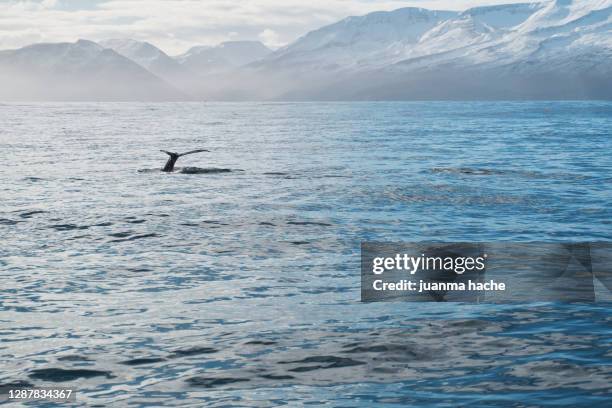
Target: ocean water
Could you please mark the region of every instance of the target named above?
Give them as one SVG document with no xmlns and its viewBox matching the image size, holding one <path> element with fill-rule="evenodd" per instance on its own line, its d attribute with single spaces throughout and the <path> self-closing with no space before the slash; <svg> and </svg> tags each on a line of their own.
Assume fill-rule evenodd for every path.
<svg viewBox="0 0 612 408">
<path fill-rule="evenodd" d="M 612 404 L 611 304 L 540 303 L 505 305 L 468 305 L 448 303 L 360 303 L 359 250 L 361 241 L 612 241 L 612 104 L 604 102 L 432 103 L 162 103 L 0 104 L 0 273 L 0 384 L 74 386 L 80 406 L 242 406 L 299 405 L 360 406 L 603 406 Z M 186 151 L 198 148 L 212 151 L 179 158 L 177 166 L 233 169 L 226 173 L 160 173 L 167 156 L 158 150 Z"/>
</svg>

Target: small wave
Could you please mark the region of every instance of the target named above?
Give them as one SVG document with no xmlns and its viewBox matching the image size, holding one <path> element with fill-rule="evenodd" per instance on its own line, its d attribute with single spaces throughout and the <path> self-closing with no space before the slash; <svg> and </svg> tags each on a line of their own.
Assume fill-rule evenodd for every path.
<svg viewBox="0 0 612 408">
<path fill-rule="evenodd" d="M 42 178 L 32 176 L 30 177 L 26 177 L 25 176 L 24 181 L 36 182 L 40 181 L 44 181 L 44 179 Z"/>
<path fill-rule="evenodd" d="M 263 374 L 265 375 L 260 375 L 261 378 L 272 380 L 290 380 L 295 379 L 295 377 L 290 375 L 279 375 L 267 374 Z"/>
<path fill-rule="evenodd" d="M 310 226 L 308 225 L 317 226 L 332 226 L 332 224 L 325 223 L 321 222 L 308 222 L 306 221 L 304 222 L 290 221 L 286 223 L 289 225 Z"/>
<path fill-rule="evenodd" d="M 123 232 L 118 232 L 109 234 L 109 236 L 117 238 L 124 238 L 129 236 L 133 234 L 133 232 L 131 231 L 127 231 Z"/>
<path fill-rule="evenodd" d="M 39 210 L 31 210 L 33 211 L 28 211 L 24 212 L 19 215 L 22 218 L 30 218 L 34 215 L 40 214 L 47 213 L 47 211 Z"/>
<path fill-rule="evenodd" d="M 92 360 L 84 356 L 72 354 L 73 355 L 65 355 L 57 358 L 58 361 L 80 362 L 90 361 Z"/>
<path fill-rule="evenodd" d="M 175 350 L 171 355 L 170 353 L 169 358 L 186 357 L 198 355 L 205 354 L 210 354 L 218 352 L 219 350 L 214 348 L 208 347 L 191 347 L 193 348 L 181 349 Z"/>
<path fill-rule="evenodd" d="M 119 239 L 108 241 L 111 242 L 121 242 L 132 241 L 145 238 L 155 237 L 159 236 L 159 235 L 155 233 L 151 233 L 149 234 L 135 235 L 128 238 L 123 239 Z"/>
<path fill-rule="evenodd" d="M 108 371 L 104 371 L 84 369 L 72 369 L 50 368 L 45 369 L 37 369 L 32 371 L 29 375 L 30 378 L 53 382 L 60 382 L 73 381 L 82 378 L 90 378 L 103 376 L 109 379 L 115 377 Z"/>
<path fill-rule="evenodd" d="M 150 272 L 153 270 L 149 268 L 127 268 L 126 270 L 130 271 L 131 272 L 139 273 Z"/>
<path fill-rule="evenodd" d="M 0 395 L 7 394 L 8 394 L 9 390 L 16 389 L 30 389 L 34 387 L 34 385 L 26 381 L 21 380 L 19 381 L 15 381 L 13 382 L 0 384 Z"/>
<path fill-rule="evenodd" d="M 305 372 L 323 369 L 347 367 L 362 365 L 366 364 L 365 362 L 354 360 L 350 358 L 333 356 L 310 356 L 312 357 L 307 357 L 301 360 L 293 361 L 280 361 L 279 364 L 298 364 L 300 366 L 287 370 L 293 372 Z M 315 364 L 313 365 L 300 365 L 302 364 Z"/>
<path fill-rule="evenodd" d="M 280 172 L 266 172 L 262 175 L 268 176 L 281 178 L 288 179 L 297 179 L 298 177 L 294 175 L 288 174 L 290 173 Z"/>
<path fill-rule="evenodd" d="M 61 231 L 80 230 L 84 230 L 89 228 L 89 226 L 81 226 L 74 224 L 57 224 L 53 225 L 50 225 L 49 228 L 54 229 L 57 231 Z"/>
<path fill-rule="evenodd" d="M 244 344 L 249 345 L 273 345 L 278 343 L 274 341 L 258 340 L 252 340 L 254 341 L 249 341 Z"/>
<path fill-rule="evenodd" d="M 3 218 L 0 218 L 0 225 L 15 225 L 19 223 L 23 222 L 25 221 L 20 221 Z"/>
<path fill-rule="evenodd" d="M 187 380 L 188 384 L 195 386 L 207 388 L 213 388 L 241 382 L 247 382 L 251 380 L 244 378 L 220 377 L 193 377 Z"/>
<path fill-rule="evenodd" d="M 454 168 L 434 168 L 430 170 L 432 173 L 447 174 L 459 174 L 473 176 L 513 176 L 531 179 L 544 179 L 567 180 L 586 180 L 592 177 L 583 174 L 567 173 L 546 173 L 538 171 L 532 171 L 512 169 L 497 169 L 483 168 L 461 167 Z"/>
<path fill-rule="evenodd" d="M 463 167 L 459 168 L 433 168 L 430 172 L 437 173 L 449 173 L 471 175 L 500 175 L 507 174 L 507 171 L 490 169 L 480 168 L 476 168 Z"/>
<path fill-rule="evenodd" d="M 351 176 L 338 174 L 324 174 L 322 175 L 317 175 L 312 178 L 316 178 L 319 179 L 326 178 L 351 178 Z"/>
<path fill-rule="evenodd" d="M 148 364 L 152 364 L 160 362 L 166 361 L 166 359 L 159 357 L 152 357 L 150 358 L 136 358 L 124 361 L 119 364 L 121 364 L 131 366 L 143 365 Z"/>
<path fill-rule="evenodd" d="M 225 225 L 229 225 L 229 224 L 221 222 L 222 221 L 212 220 L 205 220 L 201 222 L 205 224 Z"/>
</svg>

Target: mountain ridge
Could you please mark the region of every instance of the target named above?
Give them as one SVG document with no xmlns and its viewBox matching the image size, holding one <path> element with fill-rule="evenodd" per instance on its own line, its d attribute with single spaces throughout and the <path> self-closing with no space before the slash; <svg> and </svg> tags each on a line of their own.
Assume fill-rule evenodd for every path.
<svg viewBox="0 0 612 408">
<path fill-rule="evenodd" d="M 60 58 L 67 70 L 80 67 L 79 56 L 89 63 L 119 64 L 116 55 L 109 54 L 102 58 L 106 46 L 173 88 L 182 90 L 184 99 L 229 100 L 271 100 L 432 99 L 527 99 L 531 98 L 612 99 L 612 0 L 547 0 L 549 1 L 475 7 L 461 12 L 408 7 L 349 17 L 307 33 L 285 47 L 272 52 L 258 41 L 227 42 L 216 46 L 197 46 L 178 56 L 171 57 L 151 44 L 132 40 L 115 40 L 75 43 L 70 53 L 53 44 L 37 44 L 47 60 L 34 64 L 41 70 L 50 69 L 50 62 Z M 136 77 L 147 77 L 128 64 L 122 63 Z"/>
<path fill-rule="evenodd" d="M 612 62 L 610 58 L 612 31 L 610 0 L 554 0 L 549 2 L 476 7 L 463 12 L 440 23 L 422 34 L 418 42 L 398 51 L 392 47 L 383 48 L 369 60 L 364 58 L 357 70 L 350 71 L 347 64 L 334 64 L 330 58 L 325 63 L 300 72 L 311 71 L 302 78 L 286 73 L 272 64 L 260 64 L 259 71 L 271 70 L 263 75 L 286 78 L 285 89 L 278 99 L 383 99 L 391 97 L 382 88 L 393 90 L 393 99 L 415 99 L 450 98 L 454 99 L 559 98 L 612 98 L 610 83 Z M 341 76 L 341 80 L 334 80 L 333 76 Z M 506 20 L 500 22 L 500 16 L 505 16 Z M 439 90 L 443 83 L 446 89 Z M 320 86 L 312 86 L 316 81 Z"/>
<path fill-rule="evenodd" d="M 73 43 L 47 43 L 35 44 L 14 50 L 0 51 L 0 99 L 8 100 L 182 100 L 185 96 L 161 79 L 131 60 L 94 42 L 87 40 L 79 40 Z"/>
</svg>

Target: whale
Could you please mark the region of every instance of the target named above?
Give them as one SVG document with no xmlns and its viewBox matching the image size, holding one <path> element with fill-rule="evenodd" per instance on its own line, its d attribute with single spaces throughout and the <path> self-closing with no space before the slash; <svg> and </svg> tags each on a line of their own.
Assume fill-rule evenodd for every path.
<svg viewBox="0 0 612 408">
<path fill-rule="evenodd" d="M 196 153 L 203 152 L 209 152 L 208 150 L 202 149 L 198 149 L 183 153 L 169 152 L 170 151 L 160 150 L 160 151 L 165 153 L 170 156 L 168 160 L 162 169 L 163 172 L 170 172 L 174 171 L 174 167 L 178 159 L 183 156 Z"/>
</svg>

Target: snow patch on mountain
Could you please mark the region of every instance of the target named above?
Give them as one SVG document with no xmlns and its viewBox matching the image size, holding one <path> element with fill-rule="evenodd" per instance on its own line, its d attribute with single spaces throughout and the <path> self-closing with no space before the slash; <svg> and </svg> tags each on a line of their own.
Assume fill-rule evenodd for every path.
<svg viewBox="0 0 612 408">
<path fill-rule="evenodd" d="M 588 24 L 594 21 L 588 21 L 590 16 L 604 13 L 609 15 L 612 0 L 554 0 L 549 2 L 518 27 L 517 31 L 522 33 L 533 32 L 541 32 L 552 27 L 557 27 L 564 26 L 576 21 L 587 18 L 582 22 Z"/>
<path fill-rule="evenodd" d="M 515 27 L 524 22 L 538 10 L 542 7 L 542 3 L 526 3 L 522 4 L 514 4 L 476 7 L 467 10 L 461 13 L 461 17 L 468 16 L 479 22 L 495 29 L 508 29 Z"/>
<path fill-rule="evenodd" d="M 418 48 L 421 55 L 428 53 L 432 54 L 469 46 L 476 44 L 485 42 L 495 38 L 496 34 L 495 29 L 488 25 L 470 16 L 463 16 L 459 18 L 443 22 L 426 33 L 420 39 Z"/>
</svg>

